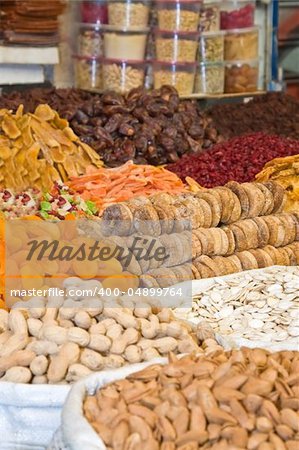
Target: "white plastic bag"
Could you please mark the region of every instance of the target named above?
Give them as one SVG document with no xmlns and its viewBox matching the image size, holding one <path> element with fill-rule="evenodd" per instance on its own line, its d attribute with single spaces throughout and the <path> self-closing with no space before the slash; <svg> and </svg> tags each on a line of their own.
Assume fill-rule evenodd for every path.
<svg viewBox="0 0 299 450">
<path fill-rule="evenodd" d="M 62 420 L 60 429 L 57 432 L 47 450 L 106 450 L 106 446 L 82 414 L 82 406 L 85 396 L 94 394 L 96 390 L 116 380 L 123 379 L 130 374 L 143 369 L 148 366 L 158 363 L 166 363 L 168 358 L 157 358 L 145 363 L 135 364 L 127 366 L 114 370 L 100 372 L 89 376 L 79 381 L 73 385 L 64 405 L 62 413 Z"/>
<path fill-rule="evenodd" d="M 55 431 L 61 422 L 61 412 L 67 395 L 70 389 L 69 385 L 33 385 L 19 384 L 7 382 L 0 382 L 0 450 L 40 450 L 45 449 L 51 440 Z"/>
</svg>

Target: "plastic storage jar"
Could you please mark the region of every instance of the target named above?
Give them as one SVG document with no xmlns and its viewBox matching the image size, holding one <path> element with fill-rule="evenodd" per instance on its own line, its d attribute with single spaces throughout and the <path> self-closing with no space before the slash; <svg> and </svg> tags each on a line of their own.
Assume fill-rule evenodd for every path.
<svg viewBox="0 0 299 450">
<path fill-rule="evenodd" d="M 165 61 L 169 61 L 176 62 L 176 61 L 195 62 L 196 58 L 196 54 L 198 46 L 199 33 L 195 32 L 175 32 L 160 30 L 155 30 L 154 34 L 156 55 L 157 60 Z"/>
<path fill-rule="evenodd" d="M 257 91 L 258 87 L 259 65 L 259 60 L 250 60 L 248 61 L 238 61 L 226 62 L 225 67 L 225 93 L 245 93 L 250 92 Z"/>
<path fill-rule="evenodd" d="M 234 60 L 241 60 L 254 59 L 258 58 L 259 34 L 259 27 L 251 27 L 253 28 L 231 30 L 226 32 L 225 39 L 224 52 L 224 56 L 225 60 L 229 61 Z"/>
<path fill-rule="evenodd" d="M 109 0 L 108 3 L 108 21 L 109 25 L 121 27 L 147 27 L 149 21 L 150 5 L 149 1 L 133 0 Z"/>
<path fill-rule="evenodd" d="M 189 32 L 198 30 L 199 18 L 200 1 L 196 0 L 156 0 L 155 6 L 157 11 L 158 21 L 158 25 L 160 29 L 172 31 L 189 31 Z"/>
<path fill-rule="evenodd" d="M 100 25 L 90 24 L 77 24 L 77 45 L 76 54 L 84 56 L 96 56 L 98 57 L 103 56 L 103 37 L 102 30 Z"/>
<path fill-rule="evenodd" d="M 81 18 L 82 22 L 87 23 L 94 23 L 107 24 L 108 16 L 107 5 L 106 1 L 100 0 L 89 0 L 85 1 L 81 0 L 80 7 Z"/>
<path fill-rule="evenodd" d="M 125 28 L 110 26 L 104 26 L 103 36 L 104 34 L 104 51 L 105 57 L 110 59 L 137 60 L 143 61 L 145 57 L 149 28 Z"/>
<path fill-rule="evenodd" d="M 120 93 L 126 93 L 133 89 L 144 85 L 145 74 L 146 70 L 146 63 L 142 61 L 120 60 L 114 59 L 105 59 L 102 61 L 103 67 L 102 66 L 103 78 L 103 90 L 113 90 Z"/>
<path fill-rule="evenodd" d="M 204 0 L 200 7 L 199 30 L 203 32 L 214 31 L 218 31 L 220 28 L 220 1 L 211 0 Z"/>
<path fill-rule="evenodd" d="M 221 7 L 221 13 L 220 17 L 221 29 L 225 30 L 239 28 L 246 28 L 254 26 L 255 4 L 255 0 L 231 0 L 222 2 Z"/>
<path fill-rule="evenodd" d="M 222 94 L 224 91 L 224 73 L 225 75 L 224 67 L 224 63 L 199 63 L 197 69 L 196 73 L 195 80 L 194 92 L 200 94 L 207 94 L 211 95 L 216 94 Z"/>
<path fill-rule="evenodd" d="M 189 95 L 193 93 L 195 73 L 196 69 L 196 63 L 184 62 L 177 63 L 173 62 L 169 62 L 153 61 L 153 70 L 154 88 L 157 89 L 164 85 L 170 85 L 175 87 L 180 95 Z"/>
<path fill-rule="evenodd" d="M 73 57 L 75 64 L 75 83 L 77 88 L 84 89 L 102 89 L 102 70 L 101 63 L 99 58 L 93 57 L 87 57 L 75 55 Z"/>
<path fill-rule="evenodd" d="M 219 31 L 217 32 L 206 32 L 201 34 L 199 38 L 198 56 L 199 62 L 219 62 L 223 61 L 224 57 L 224 32 Z"/>
</svg>

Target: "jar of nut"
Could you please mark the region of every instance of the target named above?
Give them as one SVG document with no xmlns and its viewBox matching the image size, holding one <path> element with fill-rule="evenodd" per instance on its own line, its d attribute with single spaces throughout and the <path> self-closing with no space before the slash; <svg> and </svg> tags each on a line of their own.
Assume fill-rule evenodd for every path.
<svg viewBox="0 0 299 450">
<path fill-rule="evenodd" d="M 146 27 L 149 21 L 150 7 L 150 2 L 145 0 L 109 0 L 108 5 L 108 21 L 109 25 L 121 27 Z"/>
<path fill-rule="evenodd" d="M 123 94 L 129 92 L 131 89 L 139 87 L 144 85 L 144 82 L 146 70 L 146 62 L 142 61 L 111 59 L 105 59 L 102 60 L 103 82 L 103 90 L 112 90 Z"/>
<path fill-rule="evenodd" d="M 195 72 L 196 68 L 196 63 L 184 62 L 171 62 L 153 61 L 153 71 L 154 89 L 158 89 L 164 85 L 170 85 L 175 87 L 181 96 L 187 96 L 193 93 Z"/>
<path fill-rule="evenodd" d="M 73 57 L 75 65 L 75 83 L 77 88 L 84 89 L 93 89 L 102 90 L 102 71 L 100 59 L 96 57 L 90 57 L 86 56 L 74 55 Z"/>
<path fill-rule="evenodd" d="M 156 0 L 155 5 L 157 11 L 158 21 L 158 25 L 160 29 L 165 30 L 174 31 L 172 30 L 181 31 L 197 31 L 199 22 L 199 18 L 200 0 Z"/>
<path fill-rule="evenodd" d="M 224 57 L 224 32 L 219 31 L 217 32 L 205 32 L 201 34 L 199 38 L 198 57 L 199 62 L 219 62 L 223 61 Z"/>
<path fill-rule="evenodd" d="M 194 92 L 198 94 L 205 94 L 209 95 L 218 94 L 222 94 L 224 91 L 224 63 L 219 62 L 219 63 L 202 62 L 198 64 L 195 79 L 195 83 Z"/>
<path fill-rule="evenodd" d="M 204 0 L 200 7 L 199 22 L 199 30 L 203 32 L 214 31 L 218 31 L 220 28 L 220 1 L 214 0 Z"/>
<path fill-rule="evenodd" d="M 258 91 L 259 62 L 259 59 L 255 60 L 241 61 L 233 61 L 225 63 L 225 93 L 243 93 Z"/>
<path fill-rule="evenodd" d="M 103 56 L 103 35 L 101 26 L 96 24 L 77 24 L 77 49 L 76 51 L 78 55 L 87 56 L 93 56 L 98 57 Z"/>
<path fill-rule="evenodd" d="M 199 33 L 195 32 L 166 31 L 158 29 L 156 29 L 154 33 L 155 43 L 156 58 L 159 60 L 164 61 L 174 62 L 178 61 L 183 62 L 195 62 L 196 58 L 196 54 L 198 43 Z"/>
</svg>

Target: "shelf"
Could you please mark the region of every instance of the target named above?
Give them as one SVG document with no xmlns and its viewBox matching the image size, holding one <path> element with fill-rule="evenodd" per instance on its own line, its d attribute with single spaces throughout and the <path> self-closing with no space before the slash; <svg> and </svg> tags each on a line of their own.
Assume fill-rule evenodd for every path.
<svg viewBox="0 0 299 450">
<path fill-rule="evenodd" d="M 58 47 L 40 47 L 18 46 L 14 46 L 12 45 L 8 46 L 0 45 L 0 64 L 30 64 L 53 65 L 59 63 L 59 58 Z"/>
<path fill-rule="evenodd" d="M 25 84 L 29 84 L 42 83 L 45 81 L 43 68 L 41 65 L 37 65 L 7 64 L 2 64 L 0 67 L 0 85 Z"/>
<path fill-rule="evenodd" d="M 266 91 L 262 90 L 259 91 L 243 93 L 239 93 L 219 94 L 210 95 L 204 94 L 192 94 L 184 96 L 180 96 L 180 98 L 185 99 L 224 99 L 250 97 L 262 95 L 266 94 Z"/>
</svg>

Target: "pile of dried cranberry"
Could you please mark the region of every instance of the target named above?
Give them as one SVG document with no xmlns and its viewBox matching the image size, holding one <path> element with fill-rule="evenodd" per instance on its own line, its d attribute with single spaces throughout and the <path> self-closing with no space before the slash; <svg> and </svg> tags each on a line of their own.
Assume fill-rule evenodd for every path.
<svg viewBox="0 0 299 450">
<path fill-rule="evenodd" d="M 289 156 L 299 153 L 299 141 L 281 137 L 266 135 L 262 133 L 257 133 L 233 138 L 225 142 L 217 144 L 210 150 L 201 154 L 185 155 L 176 163 L 168 165 L 166 168 L 175 173 L 183 180 L 188 176 L 193 178 L 201 185 L 208 188 L 224 184 L 232 180 L 243 182 L 252 181 L 257 173 L 259 173 L 267 162 L 275 158 Z"/>
</svg>

